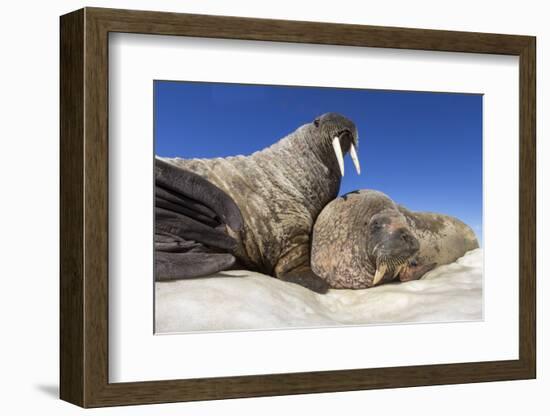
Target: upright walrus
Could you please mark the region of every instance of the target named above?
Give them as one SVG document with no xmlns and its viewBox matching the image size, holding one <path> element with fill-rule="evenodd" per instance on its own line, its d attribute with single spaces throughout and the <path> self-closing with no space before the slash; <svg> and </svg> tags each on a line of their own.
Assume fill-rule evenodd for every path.
<svg viewBox="0 0 550 416">
<path fill-rule="evenodd" d="M 313 230 L 311 264 L 313 272 L 325 280 L 330 287 L 357 289 L 367 288 L 396 279 L 403 281 L 417 279 L 436 266 L 452 263 L 469 251 L 478 247 L 477 239 L 472 229 L 459 220 L 450 216 L 435 213 L 413 212 L 397 204 L 386 195 L 378 191 L 370 190 L 363 190 L 350 193 L 336 199 L 326 206 L 318 217 Z"/>
<path fill-rule="evenodd" d="M 193 277 L 233 267 L 233 255 L 240 267 L 261 272 L 323 292 L 327 290 L 327 284 L 312 273 L 310 266 L 310 237 L 314 222 L 323 207 L 337 196 L 344 171 L 343 155 L 349 151 L 359 174 L 360 168 L 357 156 L 358 132 L 352 121 L 337 113 L 327 113 L 304 125 L 271 146 L 252 155 L 210 159 L 157 158 L 155 167 L 156 183 L 156 279 L 167 279 Z M 235 243 L 219 247 L 225 240 L 215 238 L 222 233 Z M 233 216 L 236 227 L 232 227 L 228 220 L 218 218 Z M 202 241 L 201 235 L 207 236 L 209 241 Z M 238 213 L 242 218 L 242 225 L 238 219 Z"/>
</svg>

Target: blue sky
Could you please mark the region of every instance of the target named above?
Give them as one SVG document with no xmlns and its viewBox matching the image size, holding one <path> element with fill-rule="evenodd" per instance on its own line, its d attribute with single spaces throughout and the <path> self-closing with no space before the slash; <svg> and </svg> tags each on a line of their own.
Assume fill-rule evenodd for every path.
<svg viewBox="0 0 550 416">
<path fill-rule="evenodd" d="M 157 155 L 171 157 L 220 157 L 239 154 L 249 154 L 270 145 L 302 125 L 327 112 L 339 112 L 354 121 L 359 131 L 359 156 L 363 173 L 359 176 L 355 173 L 350 157 L 346 156 L 346 173 L 342 181 L 341 194 L 357 189 L 367 188 L 380 190 L 410 209 L 443 213 L 455 216 L 470 225 L 481 238 L 482 219 L 482 95 L 353 89 L 282 86 L 266 86 L 214 83 L 155 81 L 155 151 Z"/>
</svg>

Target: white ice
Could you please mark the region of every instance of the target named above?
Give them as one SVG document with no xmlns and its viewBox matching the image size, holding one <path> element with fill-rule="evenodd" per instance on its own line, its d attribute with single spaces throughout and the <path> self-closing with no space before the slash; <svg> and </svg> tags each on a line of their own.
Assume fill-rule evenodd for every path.
<svg viewBox="0 0 550 416">
<path fill-rule="evenodd" d="M 481 248 L 467 253 L 455 263 L 439 267 L 428 273 L 420 280 L 403 283 L 393 283 L 362 290 L 331 290 L 322 296 L 295 284 L 287 283 L 262 274 L 242 270 L 218 273 L 210 277 L 169 282 L 156 282 L 156 292 L 155 329 L 157 333 L 285 328 L 396 323 L 458 321 L 482 320 L 482 283 L 483 253 Z"/>
</svg>

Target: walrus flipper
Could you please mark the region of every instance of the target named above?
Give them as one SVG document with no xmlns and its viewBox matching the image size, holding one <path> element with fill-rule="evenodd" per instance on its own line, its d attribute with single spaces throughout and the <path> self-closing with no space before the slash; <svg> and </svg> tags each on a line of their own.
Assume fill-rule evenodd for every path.
<svg viewBox="0 0 550 416">
<path fill-rule="evenodd" d="M 156 280 L 161 281 L 181 279 L 206 276 L 217 272 L 231 268 L 235 263 L 236 259 L 232 254 L 224 253 L 183 253 L 165 252 L 157 251 L 155 254 L 155 274 Z"/>
<path fill-rule="evenodd" d="M 289 273 L 281 276 L 280 279 L 286 282 L 294 283 L 304 287 L 313 291 L 317 293 L 324 294 L 328 292 L 329 286 L 327 282 L 313 272 L 308 266 L 307 268 L 301 269 L 296 270 Z"/>
<path fill-rule="evenodd" d="M 233 267 L 236 262 L 234 251 L 238 243 L 233 236 L 241 230 L 243 222 L 240 210 L 232 199 L 223 191 L 199 175 L 171 165 L 156 158 L 155 163 L 155 280 L 172 280 L 206 276 Z"/>
</svg>

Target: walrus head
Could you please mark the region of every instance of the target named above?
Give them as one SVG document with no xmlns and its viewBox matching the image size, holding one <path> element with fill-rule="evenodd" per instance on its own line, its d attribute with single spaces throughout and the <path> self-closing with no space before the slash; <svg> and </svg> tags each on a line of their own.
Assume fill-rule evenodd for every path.
<svg viewBox="0 0 550 416">
<path fill-rule="evenodd" d="M 369 190 L 351 192 L 334 200 L 326 206 L 316 220 L 312 239 L 311 262 L 312 270 L 326 281 L 334 288 L 368 288 L 394 279 L 411 264 L 420 247 L 419 242 L 409 230 L 406 218 L 391 199 L 381 192 Z"/>
<path fill-rule="evenodd" d="M 335 158 L 338 164 L 341 175 L 344 176 L 344 155 L 349 152 L 356 170 L 360 175 L 360 165 L 357 153 L 358 143 L 358 134 L 356 126 L 351 120 L 337 113 L 325 113 L 314 120 L 312 125 L 317 134 L 311 136 L 317 141 L 321 140 L 321 143 L 311 143 L 312 148 L 323 149 L 323 155 L 332 154 Z"/>
<path fill-rule="evenodd" d="M 407 268 L 411 259 L 418 253 L 420 246 L 418 241 L 410 231 L 407 224 L 406 218 L 398 211 L 391 208 L 388 208 L 372 216 L 366 225 L 367 229 L 365 231 L 369 237 L 367 241 L 367 250 L 369 259 L 376 270 L 372 280 L 372 286 L 376 285 L 384 281 L 390 281 L 397 277 L 403 269 Z"/>
</svg>

